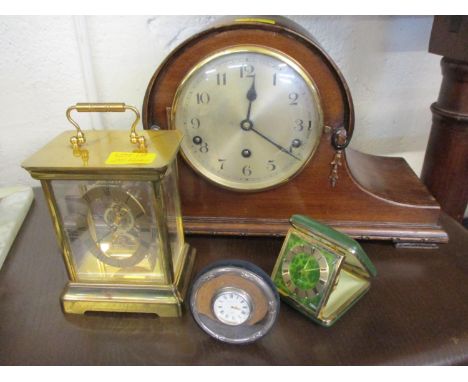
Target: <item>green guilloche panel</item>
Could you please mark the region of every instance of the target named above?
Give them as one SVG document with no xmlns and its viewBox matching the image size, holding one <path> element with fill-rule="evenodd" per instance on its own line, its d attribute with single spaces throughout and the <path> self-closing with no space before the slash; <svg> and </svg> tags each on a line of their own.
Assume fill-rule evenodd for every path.
<svg viewBox="0 0 468 382">
<path fill-rule="evenodd" d="M 273 280 L 279 291 L 283 295 L 291 297 L 303 305 L 307 310 L 315 313 L 320 308 L 326 295 L 324 292 L 329 285 L 334 282 L 336 274 L 336 266 L 343 257 L 336 254 L 295 230 L 291 230 L 286 239 L 286 244 L 282 252 L 281 259 L 274 276 Z M 321 269 L 327 270 L 321 272 Z"/>
</svg>

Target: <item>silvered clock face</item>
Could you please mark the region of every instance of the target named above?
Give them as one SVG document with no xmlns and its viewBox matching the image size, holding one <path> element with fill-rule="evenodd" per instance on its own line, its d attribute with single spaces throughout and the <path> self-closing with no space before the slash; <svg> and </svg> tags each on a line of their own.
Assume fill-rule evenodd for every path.
<svg viewBox="0 0 468 382">
<path fill-rule="evenodd" d="M 186 159 L 195 170 L 220 186 L 235 190 L 259 190 L 269 188 L 287 181 L 299 172 L 312 156 L 322 132 L 322 115 L 317 91 L 310 77 L 291 59 L 279 52 L 256 46 L 241 46 L 216 53 L 195 66 L 182 82 L 176 94 L 172 110 L 173 126 L 185 133 L 181 148 Z"/>
</svg>

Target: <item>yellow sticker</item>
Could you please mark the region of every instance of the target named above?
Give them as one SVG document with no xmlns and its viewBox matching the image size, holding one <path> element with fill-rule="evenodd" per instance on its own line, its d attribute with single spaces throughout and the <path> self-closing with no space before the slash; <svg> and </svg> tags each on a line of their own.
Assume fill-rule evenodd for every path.
<svg viewBox="0 0 468 382">
<path fill-rule="evenodd" d="M 107 159 L 105 163 L 109 165 L 122 165 L 143 164 L 151 164 L 156 157 L 156 153 L 149 153 L 127 152 L 111 152 Z"/>
<path fill-rule="evenodd" d="M 259 18 L 239 18 L 234 20 L 236 21 L 234 22 L 256 22 L 270 24 L 276 24 L 275 20 Z"/>
</svg>

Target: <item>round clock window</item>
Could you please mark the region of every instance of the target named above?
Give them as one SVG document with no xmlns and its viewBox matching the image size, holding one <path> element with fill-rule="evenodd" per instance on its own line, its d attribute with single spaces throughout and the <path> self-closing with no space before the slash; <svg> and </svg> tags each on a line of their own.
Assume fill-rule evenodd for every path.
<svg viewBox="0 0 468 382">
<path fill-rule="evenodd" d="M 298 63 L 279 51 L 258 46 L 238 46 L 214 53 L 197 64 L 184 78 L 177 90 L 172 108 L 172 123 L 174 127 L 183 131 L 185 136 L 181 146 L 184 157 L 194 170 L 209 180 L 225 188 L 242 191 L 253 191 L 271 188 L 287 181 L 300 172 L 312 156 L 323 130 L 322 112 L 316 87 L 311 79 Z"/>
</svg>

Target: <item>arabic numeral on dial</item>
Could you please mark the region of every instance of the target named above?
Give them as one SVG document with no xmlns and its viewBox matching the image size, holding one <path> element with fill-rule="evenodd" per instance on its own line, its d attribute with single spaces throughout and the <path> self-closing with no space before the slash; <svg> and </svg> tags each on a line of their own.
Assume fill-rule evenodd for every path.
<svg viewBox="0 0 468 382">
<path fill-rule="evenodd" d="M 226 85 L 227 81 L 227 78 L 226 73 L 218 73 L 217 76 L 217 85 L 222 86 L 222 85 Z"/>
<path fill-rule="evenodd" d="M 250 165 L 247 165 L 242 168 L 242 172 L 244 176 L 250 176 L 252 173 L 252 169 L 251 171 Z"/>
<path fill-rule="evenodd" d="M 218 159 L 218 161 L 220 164 L 220 170 L 223 170 L 224 168 L 224 164 L 226 161 L 226 159 Z"/>
<path fill-rule="evenodd" d="M 276 86 L 277 82 L 277 73 L 274 73 L 273 76 L 273 86 Z"/>
<path fill-rule="evenodd" d="M 210 97 L 208 93 L 206 92 L 200 92 L 202 93 L 197 93 L 196 97 L 197 99 L 197 104 L 208 104 L 210 101 Z"/>
<path fill-rule="evenodd" d="M 291 92 L 289 95 L 289 101 L 290 101 L 289 105 L 298 105 L 298 102 L 299 94 L 295 92 Z"/>
<path fill-rule="evenodd" d="M 202 153 L 207 153 L 209 151 L 207 142 L 203 142 L 200 146 L 199 151 Z"/>
<path fill-rule="evenodd" d="M 192 118 L 190 122 L 192 127 L 192 128 L 197 129 L 200 127 L 200 120 L 197 118 Z"/>
<path fill-rule="evenodd" d="M 275 165 L 274 160 L 268 160 L 267 168 L 271 171 L 275 171 L 276 169 L 276 163 Z"/>
<path fill-rule="evenodd" d="M 305 121 L 301 119 L 297 119 L 295 122 L 295 124 L 294 128 L 299 131 L 303 131 L 305 127 L 307 130 L 311 130 L 312 126 L 312 122 L 311 120 L 307 121 Z"/>
<path fill-rule="evenodd" d="M 253 65 L 247 64 L 245 64 L 240 67 L 240 76 L 241 78 L 248 77 L 252 77 L 254 76 L 255 68 Z"/>
</svg>

